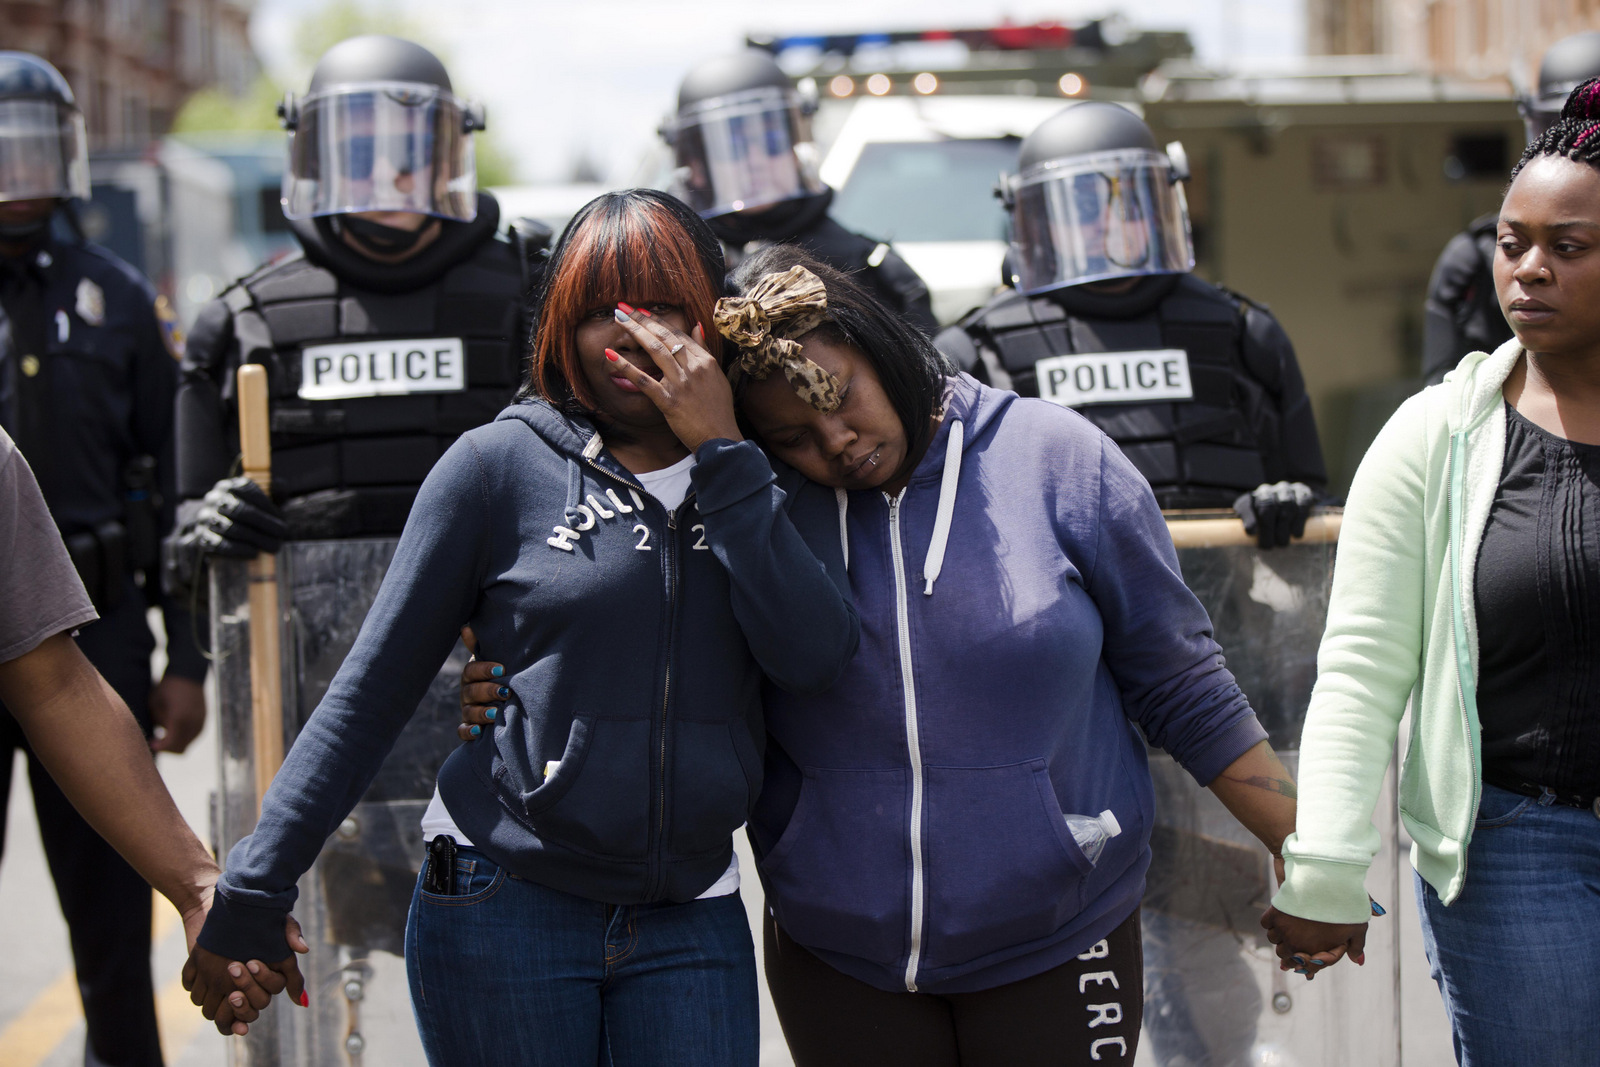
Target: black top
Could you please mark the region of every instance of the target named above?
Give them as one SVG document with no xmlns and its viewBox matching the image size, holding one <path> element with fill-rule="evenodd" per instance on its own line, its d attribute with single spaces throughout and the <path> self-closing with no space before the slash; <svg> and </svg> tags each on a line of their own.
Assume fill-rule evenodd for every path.
<svg viewBox="0 0 1600 1067">
<path fill-rule="evenodd" d="M 1569 442 L 1537 427 L 1508 405 L 1504 466 L 1479 553 L 1475 584 L 1480 654 L 1477 700 L 1482 733 L 1483 773 L 1486 780 L 1511 789 L 1526 783 L 1547 786 L 1561 794 L 1594 795 L 1600 789 L 1600 561 L 1600 447 Z"/>
</svg>

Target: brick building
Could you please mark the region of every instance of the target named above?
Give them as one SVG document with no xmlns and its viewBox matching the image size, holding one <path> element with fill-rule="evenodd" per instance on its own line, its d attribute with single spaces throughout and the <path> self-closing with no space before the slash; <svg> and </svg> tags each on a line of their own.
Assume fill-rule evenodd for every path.
<svg viewBox="0 0 1600 1067">
<path fill-rule="evenodd" d="M 1437 74 L 1490 82 L 1526 84 L 1536 72 L 1541 55 L 1551 43 L 1574 33 L 1600 29 L 1600 0 L 1307 0 L 1307 49 L 1312 55 L 1379 54 L 1397 57 L 1413 68 Z"/>
<path fill-rule="evenodd" d="M 49 60 L 68 79 L 86 116 L 91 152 L 136 149 L 167 132 L 179 108 L 192 91 L 215 84 L 241 95 L 260 70 L 248 39 L 247 26 L 253 0 L 0 0 L 0 48 L 32 52 Z"/>
</svg>

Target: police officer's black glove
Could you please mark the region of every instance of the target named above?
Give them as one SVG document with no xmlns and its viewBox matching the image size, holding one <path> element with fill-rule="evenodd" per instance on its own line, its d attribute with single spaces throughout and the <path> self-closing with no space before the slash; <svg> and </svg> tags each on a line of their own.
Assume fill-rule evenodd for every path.
<svg viewBox="0 0 1600 1067">
<path fill-rule="evenodd" d="M 163 587 L 170 596 L 187 597 L 197 581 L 204 558 L 210 556 L 251 559 L 261 552 L 277 553 L 288 533 L 281 511 L 255 482 L 243 476 L 221 480 L 200 500 L 180 503 L 176 528 L 163 544 Z"/>
<path fill-rule="evenodd" d="M 1239 495 L 1232 507 L 1242 520 L 1247 533 L 1255 536 L 1261 549 L 1287 546 L 1292 538 L 1302 536 L 1316 497 L 1312 489 L 1304 483 L 1282 481 L 1271 484 L 1264 483 L 1251 492 Z"/>
</svg>

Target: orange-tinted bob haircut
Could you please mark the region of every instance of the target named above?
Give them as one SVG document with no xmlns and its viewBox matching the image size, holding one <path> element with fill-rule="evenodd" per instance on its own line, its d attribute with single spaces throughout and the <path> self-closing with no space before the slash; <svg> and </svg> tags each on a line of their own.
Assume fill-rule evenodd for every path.
<svg viewBox="0 0 1600 1067">
<path fill-rule="evenodd" d="M 721 246 L 706 224 L 685 203 L 657 190 L 636 189 L 604 194 L 583 207 L 566 227 L 547 267 L 535 324 L 529 380 L 522 393 L 540 397 L 571 414 L 593 413 L 597 407 L 578 362 L 574 332 L 586 313 L 624 301 L 636 306 L 663 302 L 681 307 L 688 322 L 703 324 L 706 350 L 721 361 L 721 338 L 711 324 L 714 304 L 723 291 L 725 267 Z"/>
</svg>

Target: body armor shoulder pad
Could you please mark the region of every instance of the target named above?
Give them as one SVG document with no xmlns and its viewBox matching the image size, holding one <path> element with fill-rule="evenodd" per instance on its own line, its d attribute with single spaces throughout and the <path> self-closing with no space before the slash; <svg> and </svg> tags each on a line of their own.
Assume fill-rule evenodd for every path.
<svg viewBox="0 0 1600 1067">
<path fill-rule="evenodd" d="M 495 295 L 520 288 L 523 276 L 523 264 L 519 262 L 517 249 L 508 240 L 494 239 L 483 243 L 474 255 L 452 266 L 439 281 L 440 292 L 451 294 L 461 293 L 487 295 L 486 290 Z"/>
<path fill-rule="evenodd" d="M 331 272 L 306 260 L 302 253 L 296 255 L 263 268 L 242 279 L 237 285 L 248 291 L 254 301 L 263 305 L 302 300 L 330 299 L 338 294 L 339 282 Z"/>
<path fill-rule="evenodd" d="M 1005 330 L 1035 325 L 1040 323 L 1065 321 L 1068 316 L 1065 310 L 1053 301 L 1043 298 L 1031 298 L 1015 290 L 1007 290 L 994 297 L 973 315 L 972 325 L 991 330 Z"/>
<path fill-rule="evenodd" d="M 1164 321 L 1173 322 L 1181 321 L 1213 324 L 1238 323 L 1245 315 L 1248 308 L 1255 307 L 1266 312 L 1266 306 L 1257 304 L 1241 294 L 1222 286 L 1206 282 L 1192 275 L 1185 275 L 1180 283 L 1161 305 L 1161 314 Z"/>
</svg>

